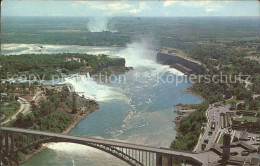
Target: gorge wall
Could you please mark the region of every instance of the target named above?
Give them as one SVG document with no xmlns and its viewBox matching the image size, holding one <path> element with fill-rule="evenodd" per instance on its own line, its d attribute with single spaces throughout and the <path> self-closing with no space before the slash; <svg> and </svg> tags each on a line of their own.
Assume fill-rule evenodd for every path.
<svg viewBox="0 0 260 166">
<path fill-rule="evenodd" d="M 186 59 L 174 54 L 166 53 L 159 52 L 158 54 L 157 52 L 157 62 L 162 64 L 169 65 L 174 68 L 184 73 L 185 74 L 189 75 L 190 74 L 202 74 L 204 71 L 204 67 L 203 67 L 199 64 L 190 60 Z"/>
</svg>

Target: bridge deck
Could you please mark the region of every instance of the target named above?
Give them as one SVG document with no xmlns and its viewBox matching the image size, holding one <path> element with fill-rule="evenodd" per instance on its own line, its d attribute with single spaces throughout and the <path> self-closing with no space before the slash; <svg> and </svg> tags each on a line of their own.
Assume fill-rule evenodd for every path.
<svg viewBox="0 0 260 166">
<path fill-rule="evenodd" d="M 152 147 L 143 145 L 140 145 L 122 142 L 115 141 L 111 140 L 107 140 L 94 138 L 83 137 L 66 135 L 62 134 L 51 133 L 47 132 L 31 130 L 23 129 L 19 128 L 1 127 L 1 130 L 3 130 L 22 133 L 28 134 L 41 135 L 41 136 L 54 137 L 68 140 L 73 143 L 84 142 L 100 144 L 111 146 L 134 149 L 136 150 L 152 152 L 156 153 L 160 153 L 170 155 L 177 156 L 181 158 L 188 158 L 196 160 L 204 164 L 208 164 L 208 161 L 210 157 L 210 161 L 216 161 L 220 158 L 219 157 L 216 153 L 210 151 L 202 153 L 197 153 L 180 151 L 163 148 Z"/>
</svg>

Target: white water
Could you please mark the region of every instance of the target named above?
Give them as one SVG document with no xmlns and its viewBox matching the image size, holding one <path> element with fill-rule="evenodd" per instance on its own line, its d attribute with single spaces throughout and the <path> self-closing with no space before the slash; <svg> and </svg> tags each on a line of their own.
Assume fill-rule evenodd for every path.
<svg viewBox="0 0 260 166">
<path fill-rule="evenodd" d="M 112 56 L 122 48 L 118 47 L 102 47 L 88 46 L 68 45 L 56 45 L 36 44 L 18 44 L 15 43 L 11 44 L 1 44 L 1 51 L 2 55 L 10 55 L 33 54 L 46 54 L 65 53 L 84 53 L 88 54 L 97 55 L 103 54 L 110 55 Z"/>
<path fill-rule="evenodd" d="M 115 55 L 120 57 L 125 58 L 126 62 L 126 66 L 137 68 L 135 67 L 142 67 L 149 68 L 149 74 L 153 74 L 165 72 L 169 71 L 170 73 L 178 75 L 184 75 L 183 73 L 177 70 L 166 65 L 163 65 L 156 63 L 156 58 L 157 52 L 153 50 L 149 50 L 148 48 L 149 48 L 148 44 L 146 42 L 142 41 L 143 42 L 136 42 L 126 45 L 128 46 L 124 49 L 115 54 Z"/>
<path fill-rule="evenodd" d="M 72 85 L 74 89 L 71 89 L 71 91 L 79 92 L 83 93 L 86 98 L 95 99 L 93 100 L 100 101 L 118 100 L 122 100 L 126 99 L 126 97 L 123 93 L 117 92 L 121 90 L 122 89 L 110 87 L 100 84 L 99 84 L 92 79 L 89 75 L 85 76 L 87 75 L 75 75 L 71 77 L 67 78 L 65 78 L 65 83 L 68 83 Z"/>
<path fill-rule="evenodd" d="M 126 48 L 122 50 L 115 54 L 115 56 L 125 58 L 126 62 L 126 66 L 137 68 L 147 68 L 147 72 L 145 73 L 148 77 L 151 75 L 156 75 L 156 74 L 169 71 L 170 72 L 177 75 L 183 75 L 183 73 L 179 71 L 168 66 L 163 65 L 156 63 L 156 52 L 153 50 L 148 50 L 148 45 L 144 42 L 137 42 L 135 43 L 129 44 Z M 96 83 L 88 74 L 87 76 L 83 75 L 76 75 L 70 78 L 66 78 L 66 83 L 70 83 L 74 88 L 74 92 L 84 92 L 84 96 L 98 101 L 106 101 L 118 99 L 120 100 L 128 98 L 122 93 L 120 88 L 110 87 L 100 84 Z M 149 80 L 147 77 L 147 82 Z"/>
<path fill-rule="evenodd" d="M 95 160 L 99 160 L 97 161 L 101 164 L 99 165 L 104 165 L 104 166 L 108 163 L 107 162 L 113 163 L 118 166 L 127 165 L 119 159 L 115 158 L 116 157 L 111 157 L 111 155 L 95 148 L 94 148 L 87 146 L 78 144 L 61 142 L 62 143 L 51 143 L 43 144 L 44 147 L 45 145 L 49 149 L 55 152 L 55 156 L 56 155 L 58 159 L 59 157 L 69 159 L 71 160 L 71 164 L 72 166 L 83 165 L 91 165 L 95 164 Z M 84 163 L 84 161 L 86 157 L 91 159 L 93 160 L 89 161 L 91 163 Z M 81 162 L 80 159 L 82 159 L 83 161 L 82 160 L 83 163 L 79 163 Z"/>
</svg>

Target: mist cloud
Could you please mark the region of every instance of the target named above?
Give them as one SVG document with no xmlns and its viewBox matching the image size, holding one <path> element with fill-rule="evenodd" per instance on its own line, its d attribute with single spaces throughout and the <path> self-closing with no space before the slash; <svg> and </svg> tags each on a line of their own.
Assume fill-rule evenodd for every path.
<svg viewBox="0 0 260 166">
<path fill-rule="evenodd" d="M 87 24 L 87 29 L 91 32 L 101 32 L 106 31 L 115 32 L 119 32 L 115 29 L 114 28 L 112 24 L 112 18 L 100 17 L 93 17 L 95 18 L 90 18 Z"/>
</svg>

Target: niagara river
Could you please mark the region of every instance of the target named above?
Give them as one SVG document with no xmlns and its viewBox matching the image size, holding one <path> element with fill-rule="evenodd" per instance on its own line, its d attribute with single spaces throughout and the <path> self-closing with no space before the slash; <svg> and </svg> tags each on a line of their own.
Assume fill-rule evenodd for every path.
<svg viewBox="0 0 260 166">
<path fill-rule="evenodd" d="M 5 44 L 2 49 L 5 54 L 42 53 L 59 53 L 66 52 L 100 54 L 105 54 L 125 58 L 127 67 L 133 67 L 133 70 L 122 73 L 117 73 L 114 78 L 118 78 L 121 76 L 124 80 L 116 80 L 105 83 L 100 83 L 88 78 L 92 76 L 80 75 L 66 79 L 63 82 L 71 84 L 76 92 L 83 92 L 85 97 L 91 98 L 95 100 L 99 103 L 99 108 L 77 124 L 69 133 L 69 135 L 98 138 L 127 142 L 144 145 L 169 148 L 176 135 L 174 120 L 178 115 L 174 110 L 176 109 L 175 105 L 180 103 L 187 104 L 200 103 L 201 99 L 195 95 L 183 93 L 184 90 L 191 86 L 191 82 L 187 81 L 182 81 L 186 76 L 174 68 L 156 63 L 156 51 L 147 48 L 145 44 L 139 43 L 133 43 L 124 48 L 116 47 L 63 46 L 53 45 L 43 45 L 40 52 L 38 45 L 26 44 Z M 127 165 L 126 163 L 109 154 L 93 148 L 81 145 L 69 143 L 46 143 L 47 149 L 39 153 L 21 165 L 27 166 L 32 165 L 50 166 L 59 165 L 75 166 L 78 165 L 91 165 L 95 166 L 110 165 L 117 166 Z"/>
</svg>

